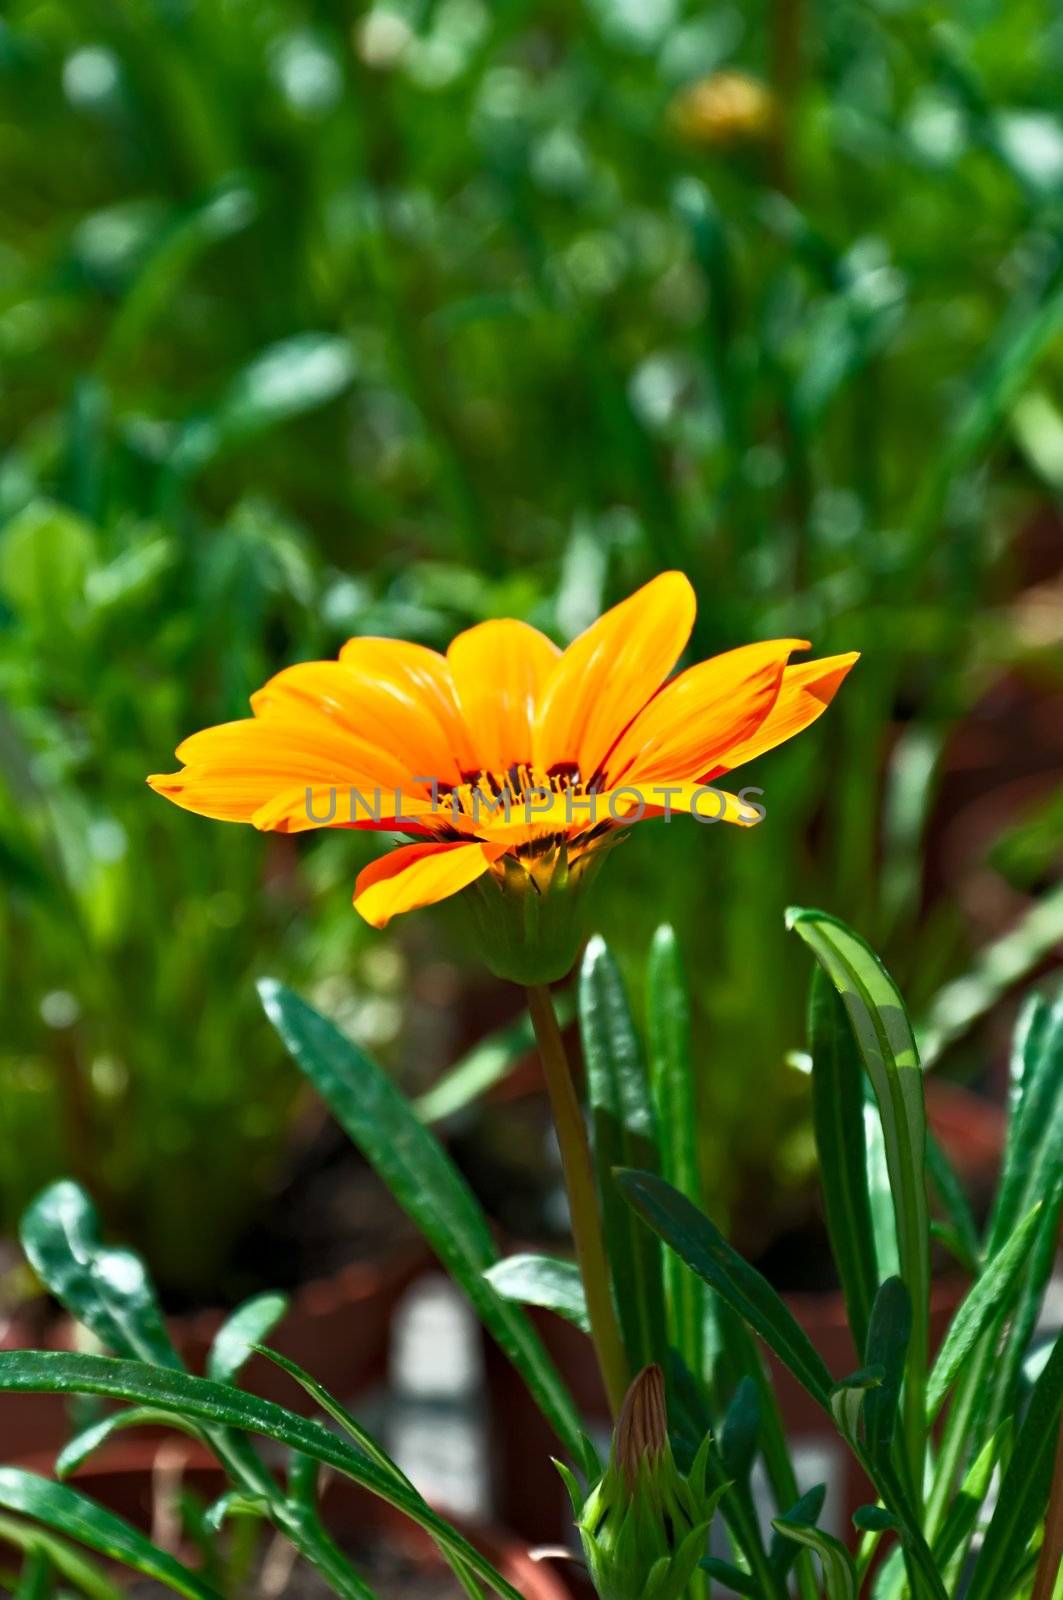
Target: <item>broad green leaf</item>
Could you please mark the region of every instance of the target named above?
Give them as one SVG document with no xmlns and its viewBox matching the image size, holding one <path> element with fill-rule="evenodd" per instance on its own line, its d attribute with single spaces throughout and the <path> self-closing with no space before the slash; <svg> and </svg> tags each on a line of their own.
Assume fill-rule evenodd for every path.
<svg viewBox="0 0 1063 1600">
<path fill-rule="evenodd" d="M 19 1233 L 26 1254 L 36 1273 L 65 1308 L 116 1354 L 134 1356 L 157 1365 L 180 1368 L 181 1363 L 168 1336 L 149 1276 L 141 1260 L 131 1251 L 105 1247 L 100 1239 L 98 1215 L 90 1199 L 77 1184 L 63 1179 L 44 1190 L 23 1214 Z"/>
<path fill-rule="evenodd" d="M 589 1334 L 590 1329 L 582 1280 L 577 1263 L 536 1254 L 516 1254 L 501 1260 L 484 1274 L 493 1287 L 504 1299 L 553 1311 Z"/>
<path fill-rule="evenodd" d="M 53 1568 L 60 1576 L 77 1586 L 79 1593 L 89 1600 L 124 1600 L 119 1590 L 96 1564 L 66 1542 L 31 1522 L 0 1515 L 0 1544 L 8 1544 L 24 1552 L 34 1548 L 46 1549 Z"/>
<path fill-rule="evenodd" d="M 69 1477 L 98 1449 L 116 1433 L 135 1426 L 184 1426 L 179 1419 L 175 1419 L 172 1414 L 147 1407 L 133 1407 L 110 1413 L 79 1432 L 64 1445 L 55 1460 L 55 1474 L 60 1480 Z M 198 1438 L 202 1438 L 201 1429 L 188 1425 L 185 1431 Z"/>
<path fill-rule="evenodd" d="M 264 1293 L 244 1302 L 226 1319 L 216 1334 L 207 1358 L 207 1376 L 219 1382 L 234 1382 L 251 1355 L 254 1347 L 262 1343 L 286 1314 L 289 1302 L 287 1296 L 279 1293 Z"/>
<path fill-rule="evenodd" d="M 516 1367 L 555 1433 L 576 1461 L 581 1459 L 581 1425 L 575 1406 L 526 1315 L 501 1297 L 483 1276 L 499 1257 L 483 1214 L 469 1188 L 433 1135 L 424 1127 L 389 1077 L 361 1050 L 296 995 L 268 979 L 259 985 L 265 1010 L 295 1060 L 350 1137 L 421 1230 L 456 1284 L 464 1291 L 484 1325 Z"/>
<path fill-rule="evenodd" d="M 673 1250 L 719 1294 L 767 1345 L 825 1410 L 830 1410 L 831 1375 L 818 1354 L 770 1284 L 731 1247 L 708 1218 L 686 1198 L 653 1173 L 621 1171 L 616 1181 L 634 1208 Z"/>
<path fill-rule="evenodd" d="M 1039 1202 L 1021 1222 L 1012 1235 L 987 1264 L 954 1315 L 931 1372 L 927 1392 L 927 1425 L 933 1421 L 963 1363 L 981 1336 L 988 1332 L 1000 1312 L 1013 1299 L 1039 1223 L 1041 1206 Z"/>
<path fill-rule="evenodd" d="M 27 1517 L 152 1579 L 192 1600 L 221 1600 L 217 1593 L 180 1562 L 157 1547 L 134 1528 L 72 1488 L 12 1467 L 0 1467 L 0 1507 Z"/>
<path fill-rule="evenodd" d="M 837 1539 L 817 1528 L 801 1523 L 791 1523 L 781 1518 L 775 1518 L 772 1525 L 780 1535 L 813 1550 L 818 1556 L 822 1564 L 828 1600 L 858 1600 L 858 1581 L 856 1569 L 846 1549 Z"/>
<path fill-rule="evenodd" d="M 221 1429 L 236 1429 L 270 1438 L 348 1476 L 419 1524 L 434 1540 L 456 1554 L 505 1600 L 521 1600 L 516 1592 L 468 1542 L 412 1492 L 401 1487 L 390 1473 L 318 1422 L 227 1384 L 135 1361 L 60 1352 L 0 1351 L 0 1392 L 40 1392 L 97 1394 L 168 1412 Z"/>
<path fill-rule="evenodd" d="M 1015 1592 L 1012 1585 L 1045 1508 L 1051 1486 L 1063 1394 L 1063 1335 L 1059 1337 L 1035 1387 L 1001 1483 L 997 1503 L 971 1576 L 965 1600 L 998 1600 Z"/>
<path fill-rule="evenodd" d="M 646 975 L 649 1061 L 662 1175 L 671 1185 L 697 1204 L 702 1194 L 697 1145 L 698 1122 L 691 1055 L 690 1008 L 677 939 L 671 926 L 658 927 L 651 946 Z M 690 1371 L 699 1371 L 703 1363 L 704 1319 L 714 1313 L 701 1282 L 672 1252 L 666 1252 L 663 1265 L 669 1316 L 669 1335 Z"/>
<path fill-rule="evenodd" d="M 879 1108 L 896 1219 L 901 1273 L 912 1302 L 911 1354 L 905 1387 L 906 1435 L 913 1480 L 920 1483 L 925 1445 L 924 1394 L 928 1354 L 930 1238 L 926 1174 L 926 1119 L 923 1077 L 912 1030 L 903 1002 L 886 970 L 867 944 L 841 922 L 819 911 L 790 908 L 786 923 L 808 944 L 842 997 Z"/>
<path fill-rule="evenodd" d="M 613 1173 L 620 1166 L 656 1171 L 659 1164 L 654 1117 L 644 1060 L 618 969 L 603 940 L 595 936 L 588 945 L 580 973 L 579 1012 L 593 1134 L 594 1157 L 608 1255 L 626 1352 L 633 1371 L 664 1358 L 667 1342 L 660 1245 L 618 1194 Z"/>
<path fill-rule="evenodd" d="M 867 1179 L 867 1154 L 864 1133 L 864 1075 L 843 1003 L 824 972 L 818 966 L 813 972 L 809 1011 L 809 1044 L 812 1061 L 812 1107 L 826 1217 L 833 1255 L 843 1287 L 850 1328 L 858 1351 L 865 1347 L 871 1310 L 877 1288 L 876 1257 Z"/>
<path fill-rule="evenodd" d="M 524 1012 L 518 1019 L 484 1038 L 428 1090 L 413 1102 L 413 1109 L 424 1123 L 433 1124 L 459 1113 L 484 1096 L 487 1091 L 506 1078 L 515 1065 L 535 1047 L 535 1036 L 530 1017 Z M 574 1014 L 575 1006 L 569 991 L 561 991 L 552 995 L 560 1028 L 566 1026 Z"/>
<path fill-rule="evenodd" d="M 888 1452 L 893 1435 L 911 1330 L 911 1306 L 907 1290 L 901 1278 L 891 1277 L 881 1285 L 873 1304 L 865 1349 L 865 1363 L 868 1368 L 878 1369 L 882 1373 L 881 1384 L 866 1396 L 863 1415 L 867 1448 L 874 1459 Z"/>
</svg>

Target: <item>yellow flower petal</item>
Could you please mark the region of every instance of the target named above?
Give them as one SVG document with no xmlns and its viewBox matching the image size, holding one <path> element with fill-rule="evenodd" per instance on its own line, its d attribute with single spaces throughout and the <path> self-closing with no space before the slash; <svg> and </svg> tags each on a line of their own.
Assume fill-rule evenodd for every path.
<svg viewBox="0 0 1063 1600">
<path fill-rule="evenodd" d="M 561 653 L 557 646 L 538 630 L 517 620 L 502 619 L 485 622 L 458 635 L 448 648 L 447 657 L 459 703 L 476 752 L 475 772 L 506 773 L 510 767 L 532 761 L 532 724 L 538 700 Z"/>
<path fill-rule="evenodd" d="M 564 651 L 550 676 L 534 724 L 534 763 L 545 770 L 577 763 L 584 781 L 588 783 L 629 723 L 656 692 L 687 644 L 697 605 L 691 585 L 681 572 L 666 572 L 602 616 Z"/>
<path fill-rule="evenodd" d="M 383 928 L 395 915 L 443 900 L 465 888 L 481 876 L 504 851 L 505 846 L 474 843 L 416 843 L 398 848 L 366 867 L 357 878 L 354 899 L 355 909 L 374 927 Z"/>
<path fill-rule="evenodd" d="M 729 749 L 714 772 L 719 775 L 751 760 L 791 738 L 816 721 L 830 703 L 842 682 L 859 657 L 858 651 L 790 666 L 785 670 L 777 700 L 768 715 L 752 735 Z"/>
<path fill-rule="evenodd" d="M 636 783 L 667 779 L 691 780 L 719 763 L 728 749 L 751 737 L 770 712 L 779 693 L 788 656 L 792 651 L 810 648 L 805 640 L 783 639 L 745 646 L 722 654 L 689 669 L 664 686 L 627 729 L 605 763 L 611 785 L 625 779 Z"/>
</svg>

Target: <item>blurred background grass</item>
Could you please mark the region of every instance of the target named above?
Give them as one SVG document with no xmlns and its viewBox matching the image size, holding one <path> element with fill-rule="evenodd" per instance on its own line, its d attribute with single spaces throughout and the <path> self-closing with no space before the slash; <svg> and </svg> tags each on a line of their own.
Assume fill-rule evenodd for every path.
<svg viewBox="0 0 1063 1600">
<path fill-rule="evenodd" d="M 587 0 L 582 6 L 463 0 L 11 0 L 0 23 L 0 942 L 0 1226 L 56 1173 L 82 1176 L 171 1287 L 208 1295 L 282 1165 L 298 1112 L 293 1073 L 259 1014 L 252 979 L 266 970 L 306 988 L 420 1086 L 506 1009 L 463 965 L 460 927 L 447 912 L 372 936 L 349 908 L 349 888 L 373 841 L 323 836 L 302 846 L 188 818 L 143 790 L 185 732 L 240 714 L 269 671 L 375 631 L 443 646 L 456 629 L 497 613 L 525 616 L 563 640 L 655 570 L 681 565 L 700 592 L 695 656 L 777 633 L 811 637 L 818 654 L 859 647 L 862 665 L 816 731 L 748 772 L 765 789 L 768 823 L 738 840 L 692 825 L 638 829 L 607 877 L 600 922 L 633 972 L 658 919 L 681 929 L 696 995 L 706 1188 L 768 1244 L 809 1166 L 803 1087 L 785 1057 L 802 1040 L 805 964 L 782 932 L 787 902 L 817 903 L 848 919 L 883 952 L 952 1072 L 992 1077 L 996 1002 L 1036 971 L 1063 935 L 1059 889 L 1063 523 L 1063 17 L 1046 1 L 953 8 L 912 0 L 692 4 L 679 0 Z M 442 995 L 451 1033 L 410 1021 Z"/>
</svg>

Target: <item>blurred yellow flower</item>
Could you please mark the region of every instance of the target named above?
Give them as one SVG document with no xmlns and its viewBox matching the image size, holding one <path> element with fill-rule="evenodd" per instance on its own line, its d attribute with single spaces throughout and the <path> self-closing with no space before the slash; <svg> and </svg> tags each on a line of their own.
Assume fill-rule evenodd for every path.
<svg viewBox="0 0 1063 1600">
<path fill-rule="evenodd" d="M 669 107 L 669 120 L 680 137 L 690 144 L 724 148 L 765 138 L 772 131 L 775 115 L 775 102 L 770 89 L 760 80 L 739 71 L 720 71 L 691 83 L 675 93 Z"/>
</svg>

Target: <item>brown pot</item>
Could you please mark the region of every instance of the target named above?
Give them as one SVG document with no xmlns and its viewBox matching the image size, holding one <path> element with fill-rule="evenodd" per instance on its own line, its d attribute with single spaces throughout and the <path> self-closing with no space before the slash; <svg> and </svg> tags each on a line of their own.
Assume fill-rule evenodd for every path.
<svg viewBox="0 0 1063 1600">
<path fill-rule="evenodd" d="M 414 1241 L 385 1262 L 354 1262 L 331 1277 L 309 1281 L 294 1293 L 289 1311 L 270 1338 L 271 1346 L 306 1369 L 338 1397 L 349 1400 L 385 1378 L 392 1317 L 399 1299 L 431 1261 L 427 1247 Z M 66 1402 L 59 1395 L 11 1394 L 0 1397 L 0 1455 L 6 1460 L 54 1456 L 70 1435 Z M 168 1319 L 169 1330 L 176 1348 L 193 1373 L 203 1374 L 210 1345 L 227 1314 L 216 1308 Z M 63 1315 L 41 1332 L 38 1321 L 17 1318 L 0 1328 L 0 1349 L 40 1347 L 63 1351 L 78 1348 L 82 1332 L 73 1320 Z M 246 1387 L 291 1409 L 309 1413 L 315 1404 L 298 1384 L 265 1358 L 256 1357 L 247 1365 Z"/>
<path fill-rule="evenodd" d="M 171 1435 L 162 1443 L 142 1437 L 114 1440 L 74 1475 L 71 1482 L 88 1496 L 158 1538 L 159 1524 L 156 1489 L 166 1480 L 174 1487 L 188 1485 L 210 1501 L 225 1490 L 227 1482 L 209 1454 L 193 1441 Z M 347 1479 L 336 1475 L 323 1479 L 322 1512 L 330 1531 L 340 1544 L 364 1542 L 367 1535 L 396 1549 L 427 1574 L 444 1574 L 446 1568 L 429 1536 L 395 1509 Z M 533 1560 L 521 1540 L 497 1528 L 450 1519 L 527 1600 L 571 1600 L 571 1592 L 557 1569 Z M 23 1463 L 41 1471 L 40 1463 Z"/>
</svg>

